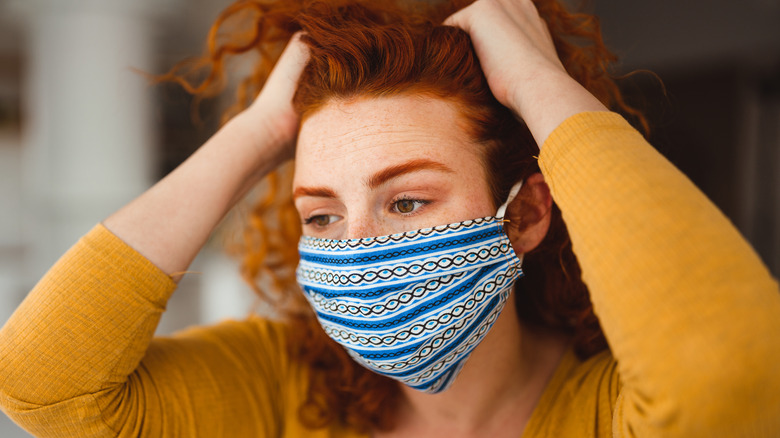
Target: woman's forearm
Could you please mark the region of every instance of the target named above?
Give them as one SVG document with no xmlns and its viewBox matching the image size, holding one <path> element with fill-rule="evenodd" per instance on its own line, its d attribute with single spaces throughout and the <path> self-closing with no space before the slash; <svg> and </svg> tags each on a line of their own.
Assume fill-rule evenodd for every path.
<svg viewBox="0 0 780 438">
<path fill-rule="evenodd" d="M 516 113 L 521 115 L 538 145 L 540 150 L 552 132 L 568 118 L 581 112 L 608 111 L 608 108 L 566 73 L 552 70 L 544 74 L 539 74 L 522 81 L 522 87 L 518 87 L 513 94 L 510 107 Z"/>
<path fill-rule="evenodd" d="M 284 157 L 279 154 L 281 139 L 269 128 L 263 128 L 263 120 L 257 120 L 254 114 L 242 113 L 229 122 L 181 165 L 145 193 L 119 210 L 104 221 L 104 225 L 115 234 L 169 275 L 186 270 L 215 227 L 228 211 L 248 190 L 257 181 L 281 163 Z"/>
</svg>

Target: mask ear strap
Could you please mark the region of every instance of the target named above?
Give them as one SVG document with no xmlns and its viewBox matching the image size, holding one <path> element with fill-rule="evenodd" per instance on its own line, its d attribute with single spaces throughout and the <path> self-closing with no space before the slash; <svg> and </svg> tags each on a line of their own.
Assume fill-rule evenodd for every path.
<svg viewBox="0 0 780 438">
<path fill-rule="evenodd" d="M 496 217 L 502 219 L 504 218 L 506 209 L 510 203 L 514 200 L 522 186 L 523 182 L 522 180 L 514 185 L 511 189 L 509 193 L 508 198 L 506 202 L 500 206 L 496 214 Z"/>
</svg>

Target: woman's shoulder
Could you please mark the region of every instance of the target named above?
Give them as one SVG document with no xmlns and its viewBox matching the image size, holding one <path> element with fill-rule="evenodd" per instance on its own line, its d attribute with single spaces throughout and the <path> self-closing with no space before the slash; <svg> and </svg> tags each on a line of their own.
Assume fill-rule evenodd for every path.
<svg viewBox="0 0 780 438">
<path fill-rule="evenodd" d="M 297 411 L 306 394 L 307 370 L 299 361 L 291 360 L 288 345 L 288 324 L 285 320 L 252 314 L 243 318 L 223 320 L 214 324 L 190 327 L 168 336 L 154 337 L 143 360 L 143 368 L 154 382 L 158 392 L 172 394 L 185 388 L 201 388 L 204 398 L 221 398 L 224 405 L 229 405 L 241 412 L 253 409 L 262 414 L 263 422 L 257 424 L 276 434 L 283 430 L 298 427 Z M 232 415 L 238 422 L 238 416 Z"/>
<path fill-rule="evenodd" d="M 618 398 L 621 386 L 617 369 L 617 362 L 609 351 L 605 350 L 585 359 L 579 358 L 571 348 L 564 355 L 557 369 L 551 378 L 529 422 L 523 437 L 564 436 L 612 437 L 612 414 Z M 582 431 L 589 431 L 584 436 Z"/>
<path fill-rule="evenodd" d="M 363 435 L 334 424 L 315 430 L 310 429 L 301 422 L 299 415 L 301 403 L 307 398 L 310 367 L 291 354 L 290 342 L 295 342 L 292 327 L 295 323 L 291 320 L 264 315 L 252 314 L 242 319 L 229 319 L 210 326 L 195 327 L 179 332 L 172 337 L 179 341 L 202 342 L 218 346 L 212 351 L 230 365 L 224 371 L 244 375 L 244 391 L 257 392 L 260 398 L 268 399 L 269 403 L 263 403 L 271 416 L 282 425 L 283 436 L 308 436 L 316 438 L 345 437 L 362 437 Z"/>
<path fill-rule="evenodd" d="M 198 375 L 204 373 L 214 376 L 217 383 L 228 378 L 241 380 L 245 389 L 253 388 L 267 392 L 272 390 L 280 397 L 290 392 L 285 388 L 295 385 L 297 368 L 290 358 L 286 333 L 286 325 L 284 321 L 256 315 L 249 315 L 240 319 L 227 319 L 213 324 L 193 326 L 176 332 L 169 336 L 159 336 L 154 338 L 147 349 L 143 362 L 146 367 L 153 369 L 165 376 L 173 370 L 186 375 Z"/>
<path fill-rule="evenodd" d="M 222 347 L 225 351 L 232 350 L 246 352 L 250 358 L 283 362 L 288 362 L 287 336 L 289 324 L 286 320 L 252 313 L 241 319 L 225 319 L 213 324 L 189 327 L 179 331 L 169 337 L 155 338 L 163 342 L 169 339 L 178 343 L 185 342 L 212 344 Z"/>
<path fill-rule="evenodd" d="M 580 359 L 572 352 L 573 359 L 566 375 L 566 387 L 573 391 L 585 391 L 598 388 L 614 390 L 614 398 L 617 399 L 617 393 L 620 389 L 617 368 L 617 363 L 611 352 L 607 349 L 593 355 L 585 359 Z M 619 386 L 611 387 L 612 383 Z"/>
</svg>

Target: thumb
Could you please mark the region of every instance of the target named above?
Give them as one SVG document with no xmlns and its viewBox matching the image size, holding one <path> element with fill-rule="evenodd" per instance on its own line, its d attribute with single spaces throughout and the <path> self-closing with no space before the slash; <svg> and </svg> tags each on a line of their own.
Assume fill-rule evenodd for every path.
<svg viewBox="0 0 780 438">
<path fill-rule="evenodd" d="M 448 26 L 457 27 L 469 33 L 470 25 L 470 15 L 469 6 L 454 13 L 444 20 L 443 25 Z"/>
</svg>

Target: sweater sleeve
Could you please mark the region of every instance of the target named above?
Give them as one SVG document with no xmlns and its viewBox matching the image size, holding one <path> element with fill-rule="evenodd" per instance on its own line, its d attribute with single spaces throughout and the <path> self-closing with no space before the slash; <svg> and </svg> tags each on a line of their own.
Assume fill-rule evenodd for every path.
<svg viewBox="0 0 780 438">
<path fill-rule="evenodd" d="M 261 436 L 278 435 L 279 379 L 285 367 L 280 357 L 281 338 L 273 326 L 243 322 L 227 322 L 212 328 L 190 330 L 171 338 L 152 339 L 156 326 L 175 285 L 169 277 L 102 226 L 97 226 L 64 255 L 34 288 L 0 332 L 0 405 L 9 417 L 36 436 Z"/>
<path fill-rule="evenodd" d="M 566 224 L 596 312 L 616 360 L 623 387 L 614 415 L 613 434 L 617 436 L 775 436 L 780 430 L 780 340 L 780 296 L 777 284 L 755 253 L 729 221 L 687 178 L 657 152 L 617 114 L 602 112 L 576 114 L 556 129 L 544 145 L 540 155 L 540 166 Z"/>
</svg>

